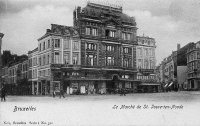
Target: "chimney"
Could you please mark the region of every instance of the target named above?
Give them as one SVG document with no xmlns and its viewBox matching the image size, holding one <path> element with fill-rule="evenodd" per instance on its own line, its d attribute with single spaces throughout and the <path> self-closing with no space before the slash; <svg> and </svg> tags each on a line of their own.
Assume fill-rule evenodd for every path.
<svg viewBox="0 0 200 126">
<path fill-rule="evenodd" d="M 46 29 L 46 33 L 50 33 L 52 31 L 50 29 Z"/>
<path fill-rule="evenodd" d="M 181 46 L 178 42 L 177 46 L 177 50 L 178 50 L 182 47 Z"/>
</svg>

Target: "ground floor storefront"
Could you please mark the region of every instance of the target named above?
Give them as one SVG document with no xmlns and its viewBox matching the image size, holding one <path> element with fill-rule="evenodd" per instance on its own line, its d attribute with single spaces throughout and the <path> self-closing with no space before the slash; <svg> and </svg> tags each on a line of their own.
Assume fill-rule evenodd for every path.
<svg viewBox="0 0 200 126">
<path fill-rule="evenodd" d="M 191 78 L 193 79 L 188 79 L 188 84 L 187 82 L 186 90 L 200 90 L 200 78 Z"/>
<path fill-rule="evenodd" d="M 157 83 L 142 83 L 138 85 L 138 92 L 145 93 L 152 93 L 161 92 L 161 84 Z"/>
</svg>

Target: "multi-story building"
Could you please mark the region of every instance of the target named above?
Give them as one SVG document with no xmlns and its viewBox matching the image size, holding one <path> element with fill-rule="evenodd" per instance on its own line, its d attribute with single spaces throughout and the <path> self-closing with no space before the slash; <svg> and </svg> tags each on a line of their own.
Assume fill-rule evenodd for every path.
<svg viewBox="0 0 200 126">
<path fill-rule="evenodd" d="M 33 51 L 29 53 L 29 62 L 33 61 L 34 52 L 37 60 L 38 65 L 36 70 L 38 74 L 35 80 L 32 84 L 32 93 L 39 94 L 52 94 L 53 91 L 58 91 L 63 90 L 70 94 L 74 92 L 87 93 L 106 93 L 118 88 L 125 88 L 136 89 L 138 82 L 136 79 L 136 47 L 137 43 L 136 38 L 136 23 L 134 18 L 127 15 L 122 12 L 122 7 L 114 7 L 92 3 L 89 2 L 86 7 L 83 8 L 79 7 L 74 10 L 74 27 L 52 24 L 51 29 L 47 29 L 46 34 L 38 39 L 38 51 Z M 28 79 L 33 82 L 33 65 L 29 69 L 32 74 L 32 79 Z"/>
<path fill-rule="evenodd" d="M 74 27 L 78 28 L 78 32 L 80 33 L 81 45 L 81 63 L 83 71 L 82 72 L 84 80 L 87 80 L 83 86 L 82 85 L 83 79 L 78 82 L 83 88 L 88 87 L 88 92 L 93 92 L 94 88 L 98 92 L 108 92 L 112 89 L 121 88 L 136 88 L 136 54 L 136 47 L 137 43 L 136 34 L 137 29 L 135 19 L 123 13 L 122 7 L 101 5 L 93 3 L 88 3 L 86 7 L 82 8 L 78 7 L 74 12 Z"/>
<path fill-rule="evenodd" d="M 186 84 L 184 88 L 194 90 L 199 90 L 200 88 L 200 41 L 196 43 L 192 43 L 192 47 L 191 45 L 187 50 L 187 64 L 188 72 L 187 70 L 188 78 L 188 83 L 186 87 Z"/>
<path fill-rule="evenodd" d="M 30 86 L 26 80 L 28 80 L 28 60 L 23 60 L 17 63 L 14 63 L 10 65 L 4 67 L 3 69 L 2 76 L 1 75 L 2 79 L 2 80 L 5 85 L 6 86 L 8 91 L 6 92 L 9 94 L 30 94 Z"/>
<path fill-rule="evenodd" d="M 27 81 L 31 82 L 32 86 L 32 94 L 36 95 L 37 93 L 38 95 L 38 88 L 39 90 L 38 85 L 38 48 L 36 48 L 33 50 L 28 52 L 29 68 L 28 72 L 29 70 L 29 78 L 28 76 L 29 80 Z"/>
<path fill-rule="evenodd" d="M 81 60 L 80 49 L 80 40 L 79 35 L 76 29 L 72 27 L 64 26 L 60 25 L 52 24 L 51 29 L 47 29 L 46 34 L 40 38 L 38 40 L 38 49 L 35 53 L 35 60 L 37 59 L 36 57 L 38 57 L 38 61 L 34 61 L 32 59 L 32 62 L 38 62 L 34 65 L 38 67 L 35 70 L 35 74 L 31 74 L 36 78 L 36 82 L 33 85 L 36 94 L 42 94 L 44 95 L 49 94 L 53 92 L 53 90 L 59 91 L 60 90 L 61 76 L 65 73 L 61 73 L 65 66 L 66 67 L 73 68 L 80 65 L 81 63 L 80 58 Z M 78 74 L 79 73 L 74 72 L 70 73 L 74 76 Z M 32 73 L 34 73 L 34 70 L 32 70 Z M 37 82 L 37 87 L 36 85 Z"/>
<path fill-rule="evenodd" d="M 144 89 L 145 92 L 154 91 L 158 91 L 159 85 L 160 84 L 156 84 L 157 80 L 156 79 L 155 69 L 156 59 L 155 55 L 156 43 L 154 38 L 152 38 L 142 35 L 144 36 L 137 36 L 137 41 L 138 45 L 136 47 L 136 57 L 138 73 L 137 74 L 137 79 L 141 81 L 141 85 L 139 85 L 139 87 Z"/>
</svg>

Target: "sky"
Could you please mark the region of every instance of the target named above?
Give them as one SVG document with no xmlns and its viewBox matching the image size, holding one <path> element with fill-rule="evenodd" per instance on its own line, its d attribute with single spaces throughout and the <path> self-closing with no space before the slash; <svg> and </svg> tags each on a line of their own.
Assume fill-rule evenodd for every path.
<svg viewBox="0 0 200 126">
<path fill-rule="evenodd" d="M 180 43 L 182 47 L 190 42 L 196 42 L 200 40 L 200 0 L 91 0 L 94 2 L 105 2 L 120 5 L 123 7 L 123 13 L 127 14 L 131 16 L 135 17 L 137 24 L 138 29 L 137 31 L 137 35 L 143 35 L 155 38 L 156 42 L 156 59 L 158 64 L 166 57 L 170 55 L 171 53 L 177 49 L 177 43 Z M 9 50 L 13 53 L 21 55 L 22 54 L 27 54 L 28 51 L 32 50 L 37 47 L 37 39 L 45 34 L 46 29 L 50 28 L 50 24 L 59 24 L 63 25 L 72 26 L 73 24 L 73 11 L 75 7 L 79 6 L 84 7 L 88 0 L 0 0 L 0 32 L 5 34 L 3 38 L 2 50 Z"/>
</svg>

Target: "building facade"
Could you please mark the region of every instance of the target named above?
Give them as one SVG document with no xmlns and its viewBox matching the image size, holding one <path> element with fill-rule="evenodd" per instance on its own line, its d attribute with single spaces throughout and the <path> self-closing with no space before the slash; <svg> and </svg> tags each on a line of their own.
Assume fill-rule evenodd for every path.
<svg viewBox="0 0 200 126">
<path fill-rule="evenodd" d="M 187 49 L 187 64 L 188 72 L 187 70 L 188 77 L 188 81 L 187 85 L 184 86 L 184 88 L 191 90 L 199 90 L 200 88 L 200 41 L 196 43 L 191 44 L 193 45 L 191 46 Z"/>
<path fill-rule="evenodd" d="M 63 89 L 67 94 L 82 93 L 80 94 L 102 93 L 111 93 L 120 88 L 135 89 L 137 88 L 138 81 L 136 79 L 136 44 L 137 46 L 136 33 L 137 29 L 135 19 L 127 15 L 122 12 L 122 7 L 110 7 L 89 2 L 84 8 L 79 7 L 74 10 L 74 27 L 52 24 L 51 29 L 47 29 L 45 35 L 38 39 L 38 51 L 31 51 L 29 54 L 29 60 L 32 60 L 33 65 L 34 53 L 37 58 L 37 64 L 35 70 L 39 74 L 34 76 L 33 78 L 34 68 L 31 64 L 29 69 L 32 74 L 32 78 L 28 80 L 32 81 L 32 94 L 40 94 L 45 95 L 54 93 L 52 91 L 58 92 Z"/>
<path fill-rule="evenodd" d="M 141 81 L 141 85 L 140 83 L 139 88 L 143 89 L 145 93 L 146 92 L 149 92 L 158 91 L 159 87 L 159 84 L 157 83 L 155 70 L 156 62 L 155 51 L 156 47 L 156 43 L 154 38 L 152 38 L 142 35 L 144 36 L 137 36 L 137 41 L 138 45 L 136 47 L 136 58 L 137 64 L 136 64 L 138 72 L 137 75 L 137 80 L 139 80 Z"/>
<path fill-rule="evenodd" d="M 2 77 L 1 79 L 2 73 L 2 59 L 1 54 L 2 56 L 1 51 L 2 43 L 2 39 L 4 35 L 3 33 L 0 33 L 0 89 L 2 86 Z"/>
<path fill-rule="evenodd" d="M 29 70 L 28 64 L 28 60 L 24 59 L 26 60 L 19 61 L 21 62 L 16 63 L 3 67 L 2 72 L 2 80 L 5 85 L 7 89 L 7 93 L 13 95 L 30 95 L 31 90 L 30 86 L 28 82 L 28 68 Z"/>
</svg>

